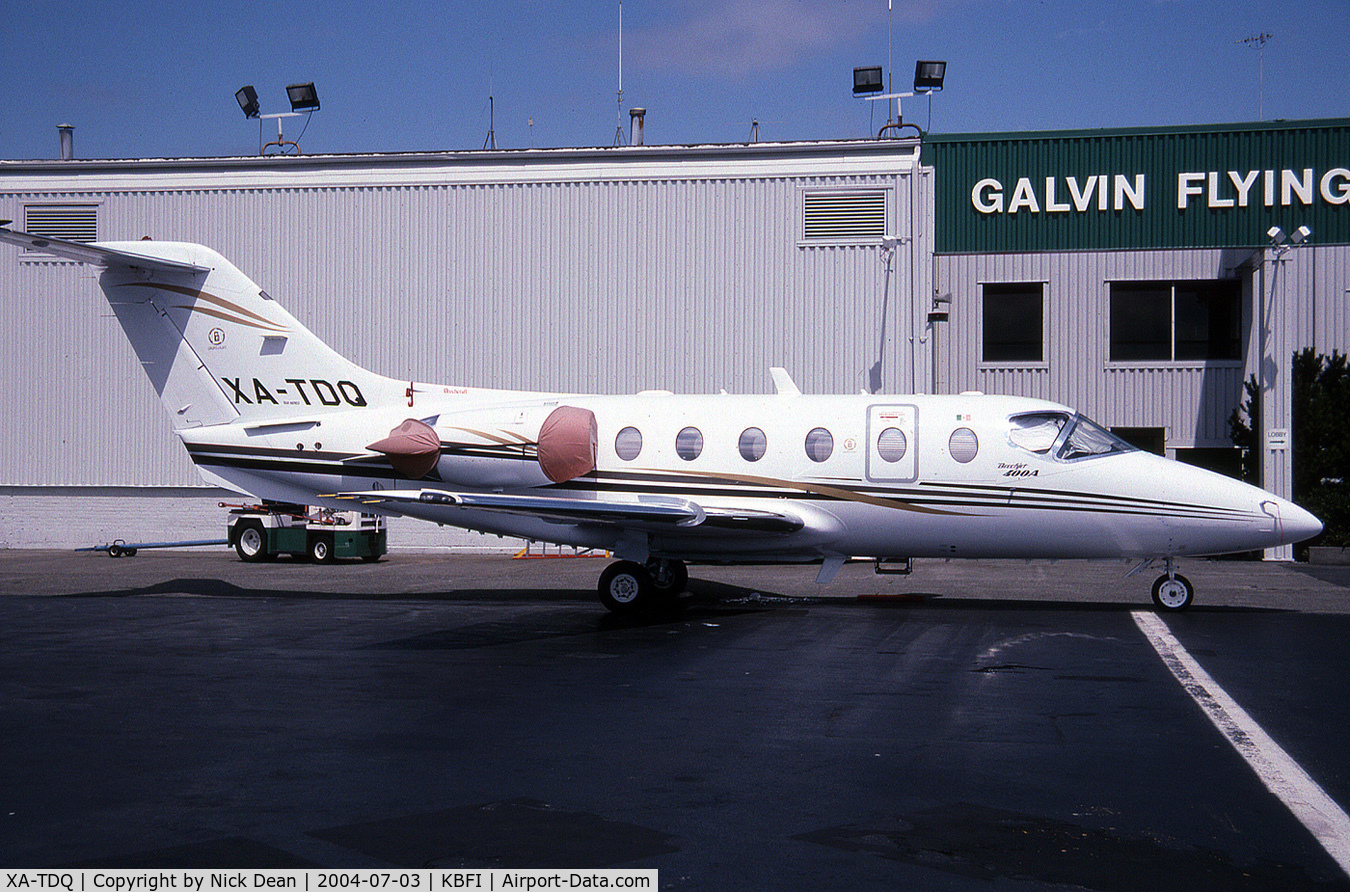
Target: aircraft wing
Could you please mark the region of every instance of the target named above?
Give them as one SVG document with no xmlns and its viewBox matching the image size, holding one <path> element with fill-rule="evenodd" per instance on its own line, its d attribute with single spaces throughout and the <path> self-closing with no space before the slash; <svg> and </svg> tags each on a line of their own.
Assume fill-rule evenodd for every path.
<svg viewBox="0 0 1350 892">
<path fill-rule="evenodd" d="M 806 526 L 800 518 L 781 512 L 705 507 L 683 499 L 668 497 L 651 497 L 635 501 L 573 497 L 490 493 L 460 493 L 424 489 L 396 491 L 383 490 L 335 494 L 329 497 L 386 507 L 396 511 L 407 505 L 441 506 L 528 516 L 555 523 L 571 523 L 632 528 L 702 528 L 732 529 L 760 533 L 791 533 Z"/>
<path fill-rule="evenodd" d="M 9 221 L 0 221 L 0 241 L 48 254 L 103 268 L 125 267 L 174 272 L 203 273 L 210 271 L 206 267 L 105 247 L 95 243 L 83 243 L 13 231 L 3 227 Z"/>
</svg>

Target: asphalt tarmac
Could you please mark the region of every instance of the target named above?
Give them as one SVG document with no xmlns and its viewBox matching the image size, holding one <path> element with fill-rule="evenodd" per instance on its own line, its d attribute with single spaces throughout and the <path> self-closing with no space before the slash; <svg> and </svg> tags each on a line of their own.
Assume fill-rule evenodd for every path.
<svg viewBox="0 0 1350 892">
<path fill-rule="evenodd" d="M 671 613 L 635 621 L 607 615 L 593 593 L 605 560 L 393 555 L 378 563 L 242 565 L 230 552 L 146 552 L 116 560 L 90 553 L 0 551 L 0 867 L 654 867 L 664 889 L 959 889 L 1226 890 L 1350 888 L 1328 848 L 1264 783 L 1172 674 L 1133 616 L 1149 605 L 1150 573 L 1128 578 L 1123 563 L 918 562 L 912 577 L 875 577 L 867 565 L 849 565 L 829 588 L 816 588 L 813 568 L 693 568 L 690 592 Z M 1350 660 L 1350 568 L 1193 560 L 1180 568 L 1197 587 L 1195 607 L 1163 621 L 1185 650 L 1342 809 L 1350 802 Z"/>
</svg>

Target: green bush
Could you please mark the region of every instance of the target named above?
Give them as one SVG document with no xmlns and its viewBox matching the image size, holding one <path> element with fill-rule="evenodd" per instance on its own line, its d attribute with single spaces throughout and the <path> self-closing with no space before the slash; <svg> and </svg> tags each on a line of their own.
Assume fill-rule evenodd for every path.
<svg viewBox="0 0 1350 892">
<path fill-rule="evenodd" d="M 1350 371 L 1347 367 L 1347 357 L 1335 350 L 1330 357 L 1307 348 L 1294 355 L 1292 393 L 1293 500 L 1323 520 L 1324 532 L 1309 544 L 1350 546 Z M 1231 440 L 1242 450 L 1242 477 L 1249 482 L 1259 483 L 1261 460 L 1258 437 L 1252 420 L 1260 417 L 1260 387 L 1254 375 L 1245 384 L 1246 399 L 1229 418 Z"/>
</svg>

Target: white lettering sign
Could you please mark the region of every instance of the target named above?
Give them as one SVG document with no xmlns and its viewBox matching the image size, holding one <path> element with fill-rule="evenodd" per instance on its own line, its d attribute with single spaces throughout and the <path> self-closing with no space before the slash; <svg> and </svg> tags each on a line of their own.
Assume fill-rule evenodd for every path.
<svg viewBox="0 0 1350 892">
<path fill-rule="evenodd" d="M 1043 211 L 1050 213 L 1075 211 L 1086 212 L 1092 205 L 1095 191 L 1097 211 L 1124 210 L 1128 206 L 1140 211 L 1145 208 L 1146 178 L 1144 174 L 1129 176 L 1123 174 L 1107 175 L 1090 175 L 1081 186 L 1076 176 L 1063 179 L 1070 201 L 1060 200 L 1059 179 L 1051 176 L 1044 179 L 1044 191 L 1038 194 L 1030 178 L 1019 177 L 1005 205 L 1004 183 L 994 178 L 985 178 L 978 181 L 971 191 L 971 201 L 974 208 L 982 214 L 1002 213 L 1015 214 L 1022 212 L 1037 214 Z"/>
<path fill-rule="evenodd" d="M 1175 207 L 1184 211 L 1197 204 L 1216 210 L 1251 207 L 1258 204 L 1267 208 L 1313 205 L 1318 199 L 1330 205 L 1350 205 L 1350 168 L 1336 167 L 1319 174 L 1315 169 L 1199 171 L 1180 172 L 1176 176 Z M 971 188 L 971 204 L 980 214 L 1030 214 L 1070 212 L 1144 210 L 1146 205 L 1146 174 L 1092 174 L 1085 178 L 1046 176 L 1036 184 L 1031 177 L 1019 177 L 1009 191 L 1003 182 L 993 177 L 982 178 Z"/>
</svg>

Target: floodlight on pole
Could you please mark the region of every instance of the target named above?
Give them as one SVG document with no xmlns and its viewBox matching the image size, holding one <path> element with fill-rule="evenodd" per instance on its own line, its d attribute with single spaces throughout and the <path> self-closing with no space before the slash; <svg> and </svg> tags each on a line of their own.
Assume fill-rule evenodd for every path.
<svg viewBox="0 0 1350 892">
<path fill-rule="evenodd" d="M 883 70 L 881 66 L 870 66 L 866 67 L 854 67 L 853 94 L 856 96 L 882 92 L 885 88 L 884 85 Z"/>
<path fill-rule="evenodd" d="M 308 83 L 288 85 L 286 89 L 291 106 L 293 112 L 311 112 L 320 109 L 320 104 L 314 83 Z"/>
<path fill-rule="evenodd" d="M 1270 247 L 1274 250 L 1275 258 L 1279 261 L 1286 252 L 1302 246 L 1312 234 L 1312 230 L 1307 225 L 1301 225 L 1291 234 L 1287 234 L 1277 225 L 1270 227 L 1266 234 L 1270 242 Z"/>
<path fill-rule="evenodd" d="M 254 118 L 258 117 L 260 109 L 256 89 L 251 85 L 246 85 L 238 90 L 235 95 L 237 102 L 247 118 Z"/>
<path fill-rule="evenodd" d="M 929 92 L 942 90 L 945 77 L 946 62 L 934 60 L 921 60 L 916 62 L 913 85 L 915 92 Z"/>
<path fill-rule="evenodd" d="M 899 100 L 924 95 L 929 95 L 942 89 L 945 76 L 946 61 L 920 60 L 916 64 L 913 91 L 880 93 L 883 88 L 883 73 L 880 66 L 864 67 L 855 67 L 853 94 L 869 101 L 887 100 L 888 120 L 878 133 L 879 139 L 889 130 L 898 130 L 906 126 L 913 127 L 922 134 L 922 129 L 917 125 L 904 123 Z M 889 102 L 896 99 L 896 120 L 891 122 Z"/>
<path fill-rule="evenodd" d="M 310 83 L 292 84 L 286 87 L 292 111 L 282 113 L 260 114 L 260 106 L 256 89 L 251 85 L 242 87 L 234 94 L 240 107 L 248 119 L 259 118 L 259 131 L 260 155 L 267 155 L 267 149 L 276 146 L 281 154 L 285 154 L 288 146 L 294 148 L 295 154 L 300 154 L 300 148 L 297 141 L 284 139 L 281 118 L 296 117 L 309 114 L 321 108 L 314 83 Z M 261 119 L 277 119 L 277 137 L 275 141 L 262 144 Z"/>
</svg>

